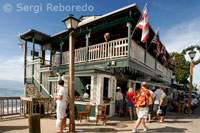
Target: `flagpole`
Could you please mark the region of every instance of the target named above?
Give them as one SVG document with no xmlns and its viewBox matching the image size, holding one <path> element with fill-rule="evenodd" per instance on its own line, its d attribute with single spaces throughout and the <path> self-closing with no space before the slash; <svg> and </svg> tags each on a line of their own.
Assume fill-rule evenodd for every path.
<svg viewBox="0 0 200 133">
<path fill-rule="evenodd" d="M 142 12 L 140 17 L 137 23 L 136 22 L 136 26 L 135 26 L 133 31 L 131 35 L 131 39 L 133 35 L 134 34 L 137 27 L 137 25 L 141 20 L 142 19 L 144 10 L 147 5 L 147 1 L 143 9 L 143 12 Z"/>
<path fill-rule="evenodd" d="M 155 34 L 148 47 L 147 46 L 147 50 L 148 50 L 153 40 L 157 34 L 159 30 L 159 27 L 158 27 Z"/>
</svg>

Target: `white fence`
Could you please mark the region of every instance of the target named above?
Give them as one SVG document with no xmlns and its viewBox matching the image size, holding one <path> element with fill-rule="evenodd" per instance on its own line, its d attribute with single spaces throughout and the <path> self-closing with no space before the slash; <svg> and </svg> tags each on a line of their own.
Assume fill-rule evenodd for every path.
<svg viewBox="0 0 200 133">
<path fill-rule="evenodd" d="M 106 42 L 91 46 L 89 46 L 89 59 L 87 60 L 91 61 L 105 59 L 110 58 L 123 57 L 128 55 L 128 39 L 126 38 L 121 38 L 123 39 L 113 40 L 115 41 Z"/>
</svg>

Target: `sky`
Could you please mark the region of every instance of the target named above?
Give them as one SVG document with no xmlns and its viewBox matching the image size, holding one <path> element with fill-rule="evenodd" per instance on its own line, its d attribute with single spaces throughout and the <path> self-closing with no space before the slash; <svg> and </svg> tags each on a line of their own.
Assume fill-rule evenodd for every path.
<svg viewBox="0 0 200 133">
<path fill-rule="evenodd" d="M 85 0 L 44 0 L 46 1 L 38 0 L 0 0 L 0 63 L 0 79 L 23 81 L 23 52 L 18 46 L 19 41 L 17 37 L 19 33 L 23 33 L 30 29 L 35 29 L 50 35 L 57 33 L 64 30 L 65 28 L 64 24 L 61 21 L 70 14 L 74 14 L 75 17 L 78 18 L 83 15 L 101 15 L 134 3 L 136 3 L 140 10 L 142 11 L 146 1 L 148 2 L 147 8 L 149 23 L 155 32 L 158 26 L 160 29 L 160 40 L 165 43 L 166 47 L 169 52 L 181 51 L 191 45 L 200 45 L 200 12 L 200 0 L 131 0 L 108 0 Z M 200 85 L 199 75 L 200 65 L 194 67 L 194 83 Z M 74 6 L 79 6 L 81 7 L 78 11 Z M 196 56 L 195 60 L 200 58 L 199 53 Z M 61 9 L 64 5 L 65 10 Z"/>
</svg>

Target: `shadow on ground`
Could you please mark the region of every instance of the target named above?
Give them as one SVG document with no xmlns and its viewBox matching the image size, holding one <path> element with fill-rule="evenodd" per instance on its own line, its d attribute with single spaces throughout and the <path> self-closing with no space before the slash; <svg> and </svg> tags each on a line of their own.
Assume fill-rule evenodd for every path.
<svg viewBox="0 0 200 133">
<path fill-rule="evenodd" d="M 178 128 L 166 126 L 167 127 L 161 128 L 153 128 L 148 132 L 184 132 L 188 130 L 189 129 L 183 128 Z"/>
<path fill-rule="evenodd" d="M 9 117 L 5 117 L 4 119 L 4 116 L 1 120 L 0 118 L 0 122 L 8 121 L 12 121 L 13 119 L 13 121 L 17 120 L 26 119 L 25 117 L 19 116 L 11 116 Z"/>
<path fill-rule="evenodd" d="M 23 130 L 28 128 L 28 126 L 0 126 L 0 133 L 2 133 L 10 131 Z"/>
</svg>

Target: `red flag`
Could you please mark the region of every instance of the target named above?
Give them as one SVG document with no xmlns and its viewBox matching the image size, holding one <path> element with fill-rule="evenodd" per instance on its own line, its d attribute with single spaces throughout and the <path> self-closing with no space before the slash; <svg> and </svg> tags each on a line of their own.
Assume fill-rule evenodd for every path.
<svg viewBox="0 0 200 133">
<path fill-rule="evenodd" d="M 147 3 L 144 8 L 143 15 L 140 21 L 137 26 L 137 27 L 142 29 L 142 33 L 141 42 L 145 43 L 147 40 L 149 36 L 149 25 L 148 21 L 147 8 Z"/>
</svg>

